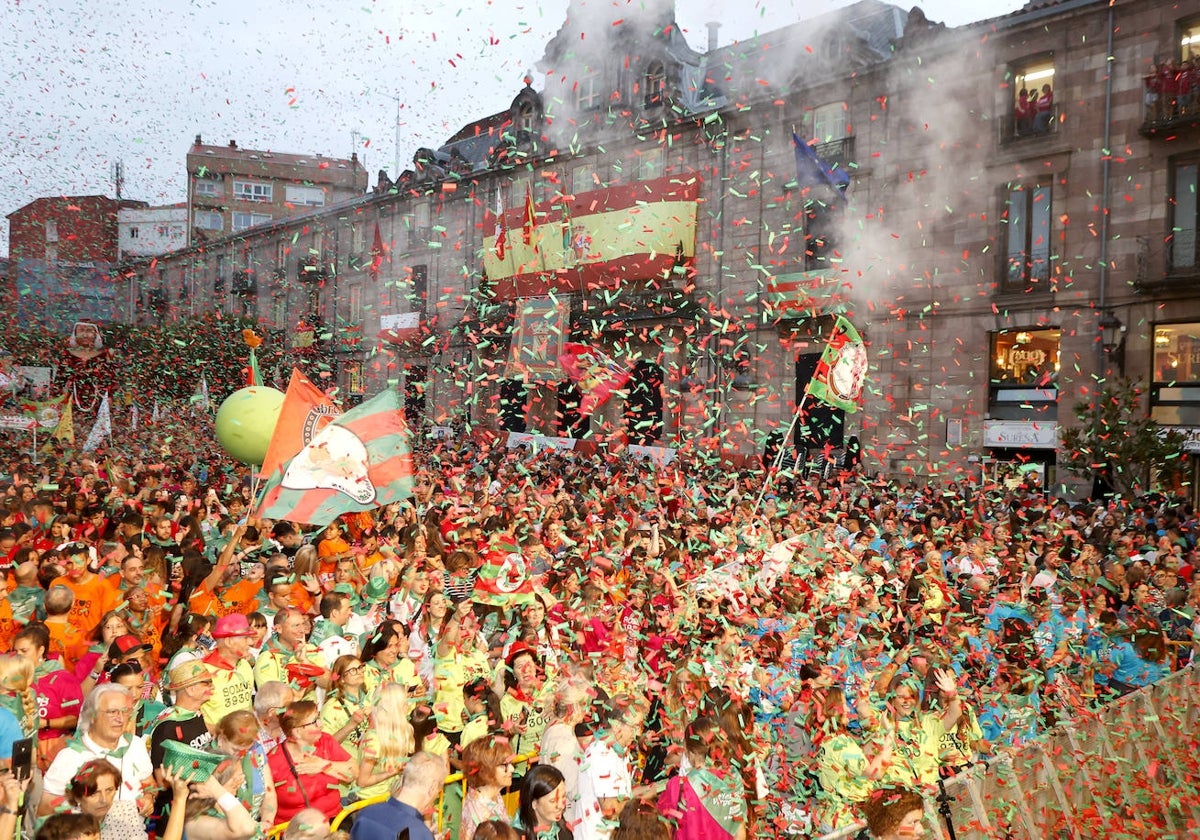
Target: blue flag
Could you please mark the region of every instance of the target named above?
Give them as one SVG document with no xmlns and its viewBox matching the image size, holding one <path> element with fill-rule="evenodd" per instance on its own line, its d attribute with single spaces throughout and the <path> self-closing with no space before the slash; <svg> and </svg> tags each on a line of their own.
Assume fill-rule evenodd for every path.
<svg viewBox="0 0 1200 840">
<path fill-rule="evenodd" d="M 841 167 L 834 168 L 824 162 L 810 145 L 802 140 L 793 131 L 798 183 L 801 187 L 809 187 L 822 184 L 831 188 L 840 200 L 845 200 L 845 191 L 850 182 L 849 174 Z"/>
</svg>

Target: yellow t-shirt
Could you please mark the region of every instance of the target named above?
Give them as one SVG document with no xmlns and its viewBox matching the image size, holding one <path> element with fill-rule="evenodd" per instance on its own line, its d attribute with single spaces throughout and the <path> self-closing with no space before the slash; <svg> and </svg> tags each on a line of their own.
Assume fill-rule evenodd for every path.
<svg viewBox="0 0 1200 840">
<path fill-rule="evenodd" d="M 854 806 L 866 798 L 874 788 L 875 782 L 867 777 L 865 771 L 868 762 L 861 746 L 853 736 L 844 732 L 829 736 L 823 743 L 817 757 L 817 774 L 822 793 L 817 797 L 816 816 L 821 833 L 828 833 L 855 823 L 859 818 Z"/>
<path fill-rule="evenodd" d="M 935 784 L 938 778 L 939 758 L 942 737 L 945 732 L 940 712 L 921 713 L 917 711 L 910 717 L 897 723 L 895 744 L 892 761 L 884 770 L 883 781 L 905 786 Z"/>
<path fill-rule="evenodd" d="M 259 655 L 255 663 L 253 674 L 256 686 L 260 687 L 267 682 L 276 681 L 292 683 L 287 671 L 287 665 L 299 661 L 295 652 L 275 648 L 269 645 Z M 314 645 L 304 644 L 305 662 L 328 670 L 324 654 Z M 315 680 L 302 697 L 301 699 L 313 699 L 315 695 Z"/>
<path fill-rule="evenodd" d="M 370 761 L 374 763 L 372 774 L 377 774 L 387 771 L 393 774 L 387 778 L 370 786 L 359 788 L 356 795 L 359 800 L 364 800 L 388 795 L 394 782 L 403 769 L 410 756 L 397 756 L 390 759 L 381 759 L 379 755 L 379 744 L 375 731 L 368 731 L 362 742 L 362 761 Z"/>
<path fill-rule="evenodd" d="M 407 689 L 410 701 L 418 700 L 424 696 L 424 690 L 418 673 L 411 659 L 404 657 L 399 659 L 389 670 L 382 669 L 373 662 L 367 664 L 364 668 L 364 687 L 367 693 L 373 695 L 385 683 L 399 683 Z"/>
<path fill-rule="evenodd" d="M 225 715 L 238 710 L 253 711 L 254 685 L 253 671 L 248 660 L 240 660 L 233 669 L 226 668 L 220 658 L 211 654 L 203 660 L 212 675 L 214 683 L 212 697 L 202 705 L 201 712 L 209 727 L 215 727 Z"/>
</svg>

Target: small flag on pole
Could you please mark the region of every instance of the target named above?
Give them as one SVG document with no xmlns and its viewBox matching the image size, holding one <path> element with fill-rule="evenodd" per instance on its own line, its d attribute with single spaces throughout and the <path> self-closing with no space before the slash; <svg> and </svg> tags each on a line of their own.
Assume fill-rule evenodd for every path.
<svg viewBox="0 0 1200 840">
<path fill-rule="evenodd" d="M 496 257 L 501 260 L 504 260 L 506 255 L 506 244 L 507 232 L 504 220 L 504 212 L 501 195 L 498 190 L 496 197 L 494 230 L 495 242 L 494 246 Z"/>
<path fill-rule="evenodd" d="M 807 393 L 831 406 L 853 413 L 857 411 L 857 401 L 864 385 L 868 366 L 867 352 L 861 336 L 850 321 L 839 315 L 815 372 L 806 389 Z"/>
<path fill-rule="evenodd" d="M 523 238 L 524 244 L 529 245 L 533 244 L 536 225 L 536 210 L 531 186 L 527 186 L 527 190 L 523 228 Z"/>
</svg>

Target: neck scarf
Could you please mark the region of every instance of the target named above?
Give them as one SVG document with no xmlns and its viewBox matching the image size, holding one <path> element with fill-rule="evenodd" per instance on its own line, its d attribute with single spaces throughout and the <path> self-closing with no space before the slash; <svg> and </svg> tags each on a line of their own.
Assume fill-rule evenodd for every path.
<svg viewBox="0 0 1200 840">
<path fill-rule="evenodd" d="M 740 826 L 745 820 L 746 814 L 744 794 L 739 780 L 733 772 L 726 772 L 723 776 L 706 767 L 692 767 L 685 775 L 688 782 L 709 815 L 726 832 L 731 836 L 736 836 Z"/>
</svg>

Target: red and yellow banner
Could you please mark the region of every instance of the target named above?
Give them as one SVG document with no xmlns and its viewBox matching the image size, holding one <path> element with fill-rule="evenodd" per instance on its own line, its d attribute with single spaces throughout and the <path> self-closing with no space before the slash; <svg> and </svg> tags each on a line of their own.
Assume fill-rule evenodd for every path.
<svg viewBox="0 0 1200 840">
<path fill-rule="evenodd" d="M 698 175 L 665 176 L 534 204 L 529 197 L 524 206 L 504 211 L 493 234 L 484 239 L 484 268 L 497 298 L 509 300 L 517 297 L 615 287 L 628 280 L 649 280 L 666 277 L 680 260 L 691 261 L 695 255 L 697 204 L 700 182 Z"/>
</svg>

